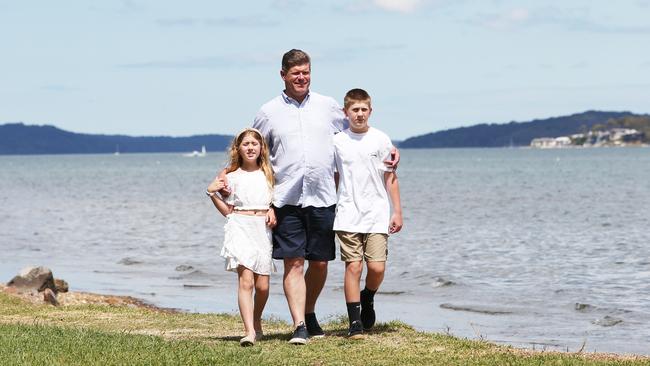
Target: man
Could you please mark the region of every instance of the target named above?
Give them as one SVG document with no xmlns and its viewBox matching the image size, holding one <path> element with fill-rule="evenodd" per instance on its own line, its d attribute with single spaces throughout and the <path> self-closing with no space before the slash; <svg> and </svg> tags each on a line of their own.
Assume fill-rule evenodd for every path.
<svg viewBox="0 0 650 366">
<path fill-rule="evenodd" d="M 293 49 L 283 55 L 280 74 L 285 86 L 283 93 L 263 105 L 254 120 L 253 127 L 259 129 L 270 147 L 271 162 L 275 173 L 274 204 L 277 221 L 273 234 L 273 259 L 283 259 L 284 265 L 283 286 L 295 329 L 289 342 L 293 344 L 305 344 L 308 337 L 323 337 L 324 333 L 317 320 L 315 313 L 316 301 L 326 281 L 328 261 L 335 259 L 335 248 L 333 227 L 336 200 L 334 147 L 332 139 L 335 134 L 347 127 L 348 123 L 342 110 L 334 99 L 310 91 L 311 65 L 310 58 L 304 51 Z M 395 163 L 400 159 L 396 151 Z M 305 272 L 305 260 L 309 262 Z"/>
</svg>

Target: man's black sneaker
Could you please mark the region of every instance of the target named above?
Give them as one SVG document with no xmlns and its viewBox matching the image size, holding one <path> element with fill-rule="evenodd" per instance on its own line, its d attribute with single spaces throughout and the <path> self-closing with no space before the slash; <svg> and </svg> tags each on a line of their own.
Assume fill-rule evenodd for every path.
<svg viewBox="0 0 650 366">
<path fill-rule="evenodd" d="M 370 300 L 364 291 L 361 291 L 360 296 L 361 309 L 360 316 L 361 321 L 363 325 L 363 330 L 370 330 L 374 326 L 376 318 L 374 307 L 374 300 Z"/>
<path fill-rule="evenodd" d="M 310 338 L 322 338 L 326 335 L 323 330 L 320 326 L 317 320 L 315 313 L 310 313 L 305 315 L 305 319 L 307 331 Z"/>
<path fill-rule="evenodd" d="M 362 339 L 364 338 L 362 321 L 356 320 L 351 323 L 351 324 L 349 328 L 348 337 L 350 339 Z"/>
<path fill-rule="evenodd" d="M 296 328 L 293 333 L 292 337 L 289 341 L 290 344 L 301 345 L 303 345 L 307 343 L 307 339 L 308 335 L 306 326 L 305 326 L 304 322 L 301 322 Z"/>
</svg>

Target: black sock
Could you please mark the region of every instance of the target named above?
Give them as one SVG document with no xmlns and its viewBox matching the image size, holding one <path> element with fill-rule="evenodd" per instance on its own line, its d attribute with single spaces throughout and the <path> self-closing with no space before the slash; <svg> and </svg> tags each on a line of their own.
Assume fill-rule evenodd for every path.
<svg viewBox="0 0 650 366">
<path fill-rule="evenodd" d="M 377 291 L 378 290 L 371 290 L 366 287 L 362 291 L 362 298 L 364 298 L 365 302 L 369 303 L 374 301 L 374 296 Z"/>
<path fill-rule="evenodd" d="M 306 313 L 305 316 L 305 322 L 308 324 L 312 324 L 310 323 L 316 322 L 317 324 L 317 319 L 315 313 Z"/>
<path fill-rule="evenodd" d="M 350 324 L 351 324 L 355 321 L 360 321 L 360 302 L 353 302 L 349 303 L 346 303 L 347 310 Z"/>
</svg>

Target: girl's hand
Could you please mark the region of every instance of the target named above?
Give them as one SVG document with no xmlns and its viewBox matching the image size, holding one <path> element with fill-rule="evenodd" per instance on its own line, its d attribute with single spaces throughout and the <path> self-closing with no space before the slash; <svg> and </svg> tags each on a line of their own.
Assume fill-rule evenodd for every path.
<svg viewBox="0 0 650 366">
<path fill-rule="evenodd" d="M 226 183 L 223 179 L 219 178 L 215 178 L 215 180 L 208 186 L 207 191 L 211 193 L 214 193 L 226 188 Z"/>
<path fill-rule="evenodd" d="M 219 193 L 220 193 L 222 197 L 227 197 L 232 193 L 230 188 L 228 184 L 228 180 L 226 174 L 226 169 L 223 169 L 218 175 L 215 179 L 216 180 L 220 180 L 223 182 L 224 186 L 219 189 Z"/>
<path fill-rule="evenodd" d="M 274 228 L 277 224 L 276 215 L 275 217 L 274 209 L 270 207 L 266 214 L 266 223 L 269 228 Z"/>
</svg>

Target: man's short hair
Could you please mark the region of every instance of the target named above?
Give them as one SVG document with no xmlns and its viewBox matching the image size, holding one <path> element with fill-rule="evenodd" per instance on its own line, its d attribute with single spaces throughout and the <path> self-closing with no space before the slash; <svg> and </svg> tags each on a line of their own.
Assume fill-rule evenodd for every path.
<svg viewBox="0 0 650 366">
<path fill-rule="evenodd" d="M 371 106 L 371 98 L 369 94 L 364 90 L 359 88 L 355 88 L 348 91 L 345 96 L 344 101 L 344 108 L 347 109 L 351 105 L 357 102 L 367 102 L 369 107 Z"/>
<path fill-rule="evenodd" d="M 309 55 L 305 52 L 301 50 L 297 49 L 292 49 L 284 54 L 282 58 L 282 71 L 288 71 L 292 67 L 301 65 L 306 64 L 310 64 L 310 59 Z"/>
</svg>

